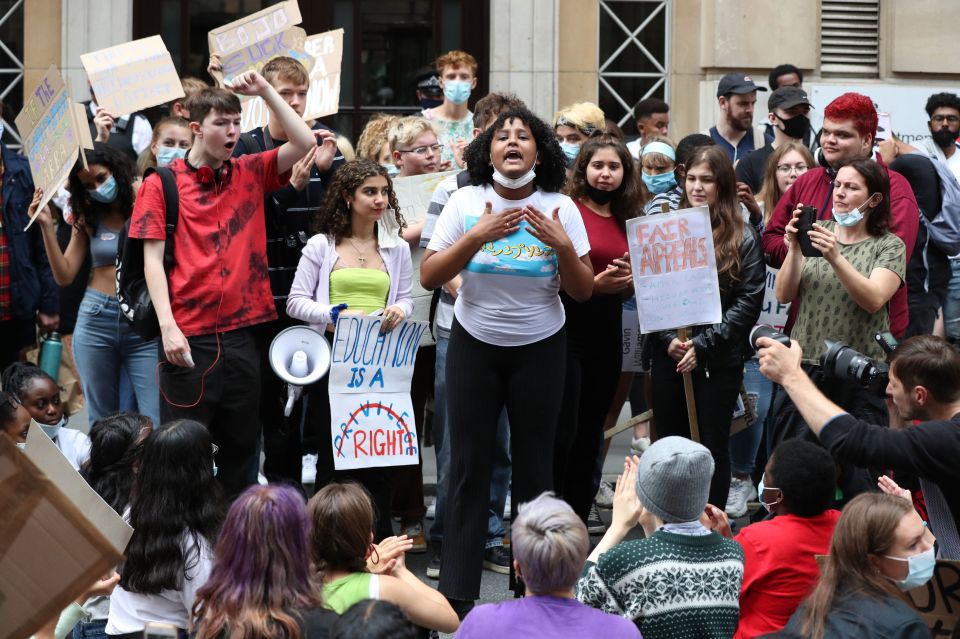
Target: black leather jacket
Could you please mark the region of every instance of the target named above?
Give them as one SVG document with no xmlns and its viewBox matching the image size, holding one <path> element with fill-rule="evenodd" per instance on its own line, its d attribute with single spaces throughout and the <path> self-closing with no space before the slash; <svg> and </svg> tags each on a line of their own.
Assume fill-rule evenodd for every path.
<svg viewBox="0 0 960 639">
<path fill-rule="evenodd" d="M 724 276 L 720 278 L 722 322 L 718 324 L 694 326 L 689 329 L 695 348 L 698 369 L 741 367 L 752 352 L 747 342 L 749 334 L 759 317 L 765 290 L 766 271 L 758 234 L 752 226 L 745 224 L 743 240 L 740 245 L 741 262 L 738 281 L 733 282 Z M 667 347 L 677 335 L 675 330 L 651 333 L 647 342 L 650 355 L 667 356 Z"/>
</svg>

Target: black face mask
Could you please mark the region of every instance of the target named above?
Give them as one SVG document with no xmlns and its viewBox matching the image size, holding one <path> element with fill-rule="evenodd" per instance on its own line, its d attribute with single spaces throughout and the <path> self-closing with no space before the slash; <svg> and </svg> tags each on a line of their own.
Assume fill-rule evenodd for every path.
<svg viewBox="0 0 960 639">
<path fill-rule="evenodd" d="M 946 128 L 941 129 L 931 133 L 932 139 L 936 146 L 942 149 L 949 148 L 956 141 L 958 134 Z"/>
<path fill-rule="evenodd" d="M 788 119 L 781 118 L 779 115 L 773 114 L 782 124 L 782 129 L 785 135 L 791 138 L 798 139 L 803 139 L 810 127 L 810 122 L 809 118 L 803 115 L 797 115 Z"/>
<path fill-rule="evenodd" d="M 420 98 L 420 104 L 423 110 L 434 108 L 440 106 L 443 102 L 443 98 L 425 98 Z"/>
<path fill-rule="evenodd" d="M 619 197 L 623 192 L 625 188 L 625 185 L 622 181 L 619 186 L 613 190 L 609 191 L 602 190 L 592 186 L 588 183 L 585 184 L 586 193 L 590 199 L 597 203 L 597 204 L 604 205 Z"/>
</svg>

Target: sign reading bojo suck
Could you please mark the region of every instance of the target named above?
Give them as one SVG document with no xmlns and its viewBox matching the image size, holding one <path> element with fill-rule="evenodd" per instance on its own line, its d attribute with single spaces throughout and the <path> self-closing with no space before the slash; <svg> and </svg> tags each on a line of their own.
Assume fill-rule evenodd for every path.
<svg viewBox="0 0 960 639">
<path fill-rule="evenodd" d="M 428 323 L 404 321 L 391 331 L 382 332 L 382 318 L 370 316 L 341 316 L 338 320 L 332 346 L 329 385 L 333 454 L 336 470 L 417 464 L 419 459 L 419 448 L 410 393 L 410 387 L 419 343 L 428 329 Z"/>
</svg>

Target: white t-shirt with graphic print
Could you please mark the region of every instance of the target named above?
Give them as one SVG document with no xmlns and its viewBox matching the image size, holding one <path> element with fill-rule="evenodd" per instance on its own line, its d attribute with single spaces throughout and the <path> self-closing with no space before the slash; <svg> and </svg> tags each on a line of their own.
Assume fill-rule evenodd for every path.
<svg viewBox="0 0 960 639">
<path fill-rule="evenodd" d="M 485 244 L 469 261 L 462 272 L 463 283 L 454 308 L 456 319 L 475 338 L 486 343 L 504 346 L 521 346 L 539 341 L 556 333 L 565 323 L 564 311 L 558 295 L 560 284 L 557 259 L 552 248 L 543 244 L 527 231 L 528 224 L 522 223 L 519 230 L 500 240 Z M 550 217 L 554 209 L 559 207 L 559 218 L 578 256 L 586 255 L 590 249 L 583 221 L 573 201 L 565 195 L 537 190 L 530 197 L 520 200 L 509 200 L 499 197 L 491 185 L 463 187 L 454 193 L 440 215 L 427 248 L 434 251 L 441 251 L 452 245 L 477 222 L 488 200 L 492 203 L 492 211 L 495 216 L 507 209 L 530 205 Z"/>
</svg>

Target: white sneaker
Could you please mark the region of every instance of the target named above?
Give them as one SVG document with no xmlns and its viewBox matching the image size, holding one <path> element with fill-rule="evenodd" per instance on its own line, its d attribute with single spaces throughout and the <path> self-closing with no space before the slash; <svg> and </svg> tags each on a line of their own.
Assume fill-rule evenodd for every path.
<svg viewBox="0 0 960 639">
<path fill-rule="evenodd" d="M 757 492 L 751 481 L 732 477 L 725 510 L 728 516 L 735 518 L 743 517 L 747 513 L 748 507 L 748 502 L 757 498 Z"/>
<path fill-rule="evenodd" d="M 427 508 L 425 516 L 428 519 L 433 520 L 435 519 L 436 503 L 436 499 L 434 499 Z"/>
<path fill-rule="evenodd" d="M 614 491 L 614 487 L 612 483 L 608 481 L 601 481 L 599 488 L 596 494 L 594 502 L 598 508 L 608 509 L 612 509 L 613 505 Z"/>
<path fill-rule="evenodd" d="M 511 519 L 512 513 L 512 508 L 511 495 L 508 491 L 505 502 L 503 519 L 507 520 Z"/>
<path fill-rule="evenodd" d="M 302 475 L 301 480 L 302 484 L 308 484 L 313 485 L 316 480 L 318 455 L 314 454 L 305 454 L 302 458 Z"/>
</svg>

